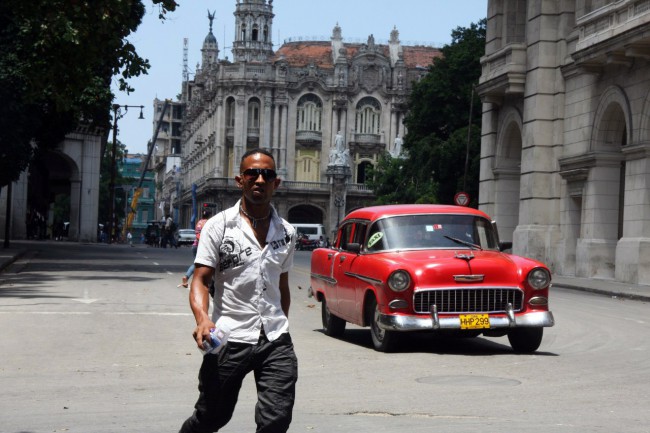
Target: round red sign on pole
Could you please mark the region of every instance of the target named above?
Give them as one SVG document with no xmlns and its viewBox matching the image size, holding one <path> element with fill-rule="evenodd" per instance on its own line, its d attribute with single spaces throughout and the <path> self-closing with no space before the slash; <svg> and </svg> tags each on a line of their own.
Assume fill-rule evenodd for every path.
<svg viewBox="0 0 650 433">
<path fill-rule="evenodd" d="M 468 196 L 470 195 L 465 192 L 458 192 L 454 197 L 454 201 L 456 205 L 463 206 L 468 206 L 470 202 L 470 197 Z"/>
</svg>

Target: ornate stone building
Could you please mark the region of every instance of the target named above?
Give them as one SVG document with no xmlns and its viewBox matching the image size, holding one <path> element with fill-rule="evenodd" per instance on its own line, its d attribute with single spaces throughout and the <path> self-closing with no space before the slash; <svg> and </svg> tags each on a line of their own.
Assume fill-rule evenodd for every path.
<svg viewBox="0 0 650 433">
<path fill-rule="evenodd" d="M 282 185 L 275 198 L 275 204 L 282 216 L 293 222 L 322 223 L 331 231 L 348 210 L 372 203 L 373 193 L 363 184 L 369 167 L 377 163 L 379 154 L 393 149 L 397 137 L 405 136 L 403 121 L 412 82 L 423 75 L 439 51 L 432 47 L 400 45 L 398 30 L 393 28 L 387 45 L 377 44 L 371 34 L 364 44 L 345 43 L 340 26 L 335 26 L 329 41 L 285 42 L 277 51 L 273 51 L 272 36 L 273 15 L 272 0 L 243 0 L 237 2 L 234 14 L 236 31 L 232 47 L 233 61 L 219 60 L 218 42 L 210 29 L 202 48 L 202 61 L 193 80 L 183 83 L 182 102 L 186 105 L 182 137 L 182 221 L 190 221 L 193 201 L 215 203 L 220 210 L 231 205 L 241 196 L 233 181 L 241 157 L 247 149 L 258 147 L 268 148 L 274 154 Z M 340 149 L 334 147 L 338 133 Z"/>
<path fill-rule="evenodd" d="M 498 221 L 502 238 L 513 240 L 515 253 L 542 259 L 559 275 L 613 279 L 627 283 L 650 284 L 650 83 L 650 0 L 578 0 L 566 1 L 544 0 L 489 0 L 486 51 L 482 63 L 483 70 L 478 89 L 483 101 L 482 149 L 480 206 Z"/>
</svg>

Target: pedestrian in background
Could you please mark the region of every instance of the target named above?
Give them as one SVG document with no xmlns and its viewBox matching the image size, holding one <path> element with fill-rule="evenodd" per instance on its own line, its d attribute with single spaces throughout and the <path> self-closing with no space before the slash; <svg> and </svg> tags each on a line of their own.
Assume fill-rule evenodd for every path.
<svg viewBox="0 0 650 433">
<path fill-rule="evenodd" d="M 202 214 L 202 218 L 196 223 L 195 228 L 195 239 L 192 245 L 192 257 L 193 255 L 192 264 L 188 268 L 185 274 L 182 278 L 182 282 L 178 287 L 183 287 L 188 288 L 189 280 L 192 276 L 195 268 L 194 259 L 196 256 L 199 241 L 202 228 L 211 216 L 211 212 L 205 209 Z"/>
<path fill-rule="evenodd" d="M 254 371 L 258 400 L 255 410 L 256 432 L 282 433 L 287 431 L 291 422 L 298 371 L 297 361 L 289 331 L 288 317 L 290 304 L 288 273 L 293 261 L 295 241 L 295 230 L 289 223 L 280 217 L 270 203 L 273 194 L 280 184 L 275 171 L 275 162 L 271 153 L 260 148 L 246 151 L 240 162 L 240 175 L 234 176 L 243 196 L 235 205 L 210 219 L 203 227 L 195 260 L 196 266 L 190 289 L 190 303 L 196 322 L 193 334 L 198 348 L 204 348 L 204 341 L 209 341 L 211 328 L 230 328 L 229 340 L 217 354 L 205 354 L 199 373 L 199 395 L 193 415 L 185 421 L 179 433 L 214 432 L 227 424 L 233 413 L 243 379 L 249 372 Z M 215 288 L 212 317 L 209 316 L 209 287 L 214 277 Z"/>
</svg>

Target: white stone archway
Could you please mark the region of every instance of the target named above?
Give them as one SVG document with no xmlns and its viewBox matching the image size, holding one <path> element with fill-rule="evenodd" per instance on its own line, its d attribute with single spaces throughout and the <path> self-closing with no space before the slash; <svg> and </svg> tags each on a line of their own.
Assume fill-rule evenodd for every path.
<svg viewBox="0 0 650 433">
<path fill-rule="evenodd" d="M 632 129 L 631 113 L 628 99 L 621 87 L 613 86 L 605 91 L 601 97 L 595 114 L 588 156 L 589 171 L 584 191 L 581 231 L 576 250 L 576 275 L 580 277 L 591 277 L 612 279 L 615 277 L 617 244 L 620 237 L 624 220 L 622 210 L 626 175 L 624 171 L 622 148 L 629 143 Z"/>
<path fill-rule="evenodd" d="M 506 241 L 512 241 L 514 231 L 519 221 L 520 186 L 522 144 L 522 120 L 521 113 L 512 107 L 504 111 L 500 129 L 497 134 L 497 143 L 495 163 L 493 168 L 495 203 L 495 210 L 492 216 L 498 224 L 500 239 Z"/>
</svg>

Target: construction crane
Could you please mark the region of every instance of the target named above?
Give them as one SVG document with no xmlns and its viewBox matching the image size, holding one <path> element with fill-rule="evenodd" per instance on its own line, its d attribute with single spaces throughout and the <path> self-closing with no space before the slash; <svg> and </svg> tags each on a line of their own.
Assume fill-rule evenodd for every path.
<svg viewBox="0 0 650 433">
<path fill-rule="evenodd" d="M 143 169 L 142 170 L 138 184 L 134 192 L 128 215 L 127 214 L 126 222 L 124 225 L 123 232 L 124 236 L 129 231 L 136 214 L 137 214 L 137 207 L 139 199 L 142 194 L 142 187 L 147 169 L 149 165 L 153 151 L 155 147 L 159 131 L 167 109 L 169 105 L 169 99 L 166 99 L 163 106 L 151 141 L 149 142 L 147 158 Z"/>
</svg>

